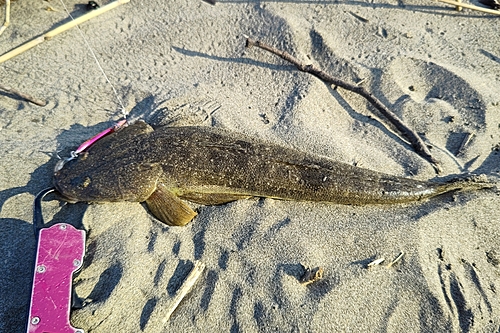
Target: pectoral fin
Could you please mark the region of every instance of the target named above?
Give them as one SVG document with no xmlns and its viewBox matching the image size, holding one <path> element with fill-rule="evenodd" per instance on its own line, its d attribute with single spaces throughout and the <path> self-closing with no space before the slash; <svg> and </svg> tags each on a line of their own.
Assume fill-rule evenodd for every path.
<svg viewBox="0 0 500 333">
<path fill-rule="evenodd" d="M 192 202 L 201 204 L 206 205 L 217 205 L 226 203 L 242 199 L 246 199 L 252 197 L 248 195 L 237 194 L 219 193 L 211 193 L 191 192 L 181 194 L 181 198 Z"/>
<path fill-rule="evenodd" d="M 174 226 L 183 226 L 190 222 L 197 214 L 188 205 L 183 202 L 172 192 L 166 188 L 163 184 L 159 184 L 156 189 L 146 201 L 147 206 L 156 218 L 169 225 Z"/>
</svg>

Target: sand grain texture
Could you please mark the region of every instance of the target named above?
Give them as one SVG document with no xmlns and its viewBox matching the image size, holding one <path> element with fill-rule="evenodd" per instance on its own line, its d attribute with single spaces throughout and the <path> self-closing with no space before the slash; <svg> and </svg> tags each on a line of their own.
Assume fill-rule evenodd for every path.
<svg viewBox="0 0 500 333">
<path fill-rule="evenodd" d="M 444 176 L 469 172 L 498 175 L 500 159 L 500 51 L 499 18 L 466 10 L 460 13 L 432 1 L 280 1 L 264 2 L 222 1 L 213 6 L 201 1 L 133 1 L 80 26 L 130 113 L 155 123 L 215 125 L 378 171 L 425 180 L 435 177 L 433 167 L 421 158 L 380 119 L 361 96 L 332 88 L 257 48 L 244 49 L 244 34 L 261 39 L 329 72 L 353 83 L 365 78 L 365 86 L 433 145 L 432 151 L 443 164 Z M 206 332 L 498 332 L 500 328 L 500 204 L 500 198 L 494 190 L 441 196 L 423 204 L 362 207 L 265 199 L 245 200 L 215 207 L 196 206 L 199 216 L 186 228 L 170 228 L 153 219 L 138 202 L 95 205 L 78 204 L 61 207 L 55 200 L 43 203 L 46 221 L 68 222 L 88 230 L 87 251 L 83 269 L 74 279 L 77 293 L 84 299 L 84 308 L 72 312 L 72 323 L 88 332 Z M 35 247 L 32 231 L 32 200 L 37 192 L 50 185 L 57 152 L 63 155 L 119 118 L 117 101 L 88 51 L 78 31 L 74 29 L 0 65 L 1 83 L 49 102 L 42 108 L 0 92 L 0 271 L 0 332 L 25 332 Z M 45 11 L 46 1 L 13 2 L 10 27 L 0 37 L 0 54 L 68 19 L 58 2 L 49 4 L 61 12 Z M 197 260 L 206 264 L 206 271 L 166 324 L 162 324 L 162 306 L 167 305 Z M 298 282 L 304 271 L 301 265 L 324 268 L 324 279 L 305 287 Z M 83 7 L 72 0 L 65 2 L 75 16 L 84 13 Z M 365 265 L 382 256 L 387 261 L 368 270 Z M 461 143 L 470 132 L 474 139 L 458 155 Z M 402 260 L 389 269 L 384 266 L 404 251 Z"/>
</svg>

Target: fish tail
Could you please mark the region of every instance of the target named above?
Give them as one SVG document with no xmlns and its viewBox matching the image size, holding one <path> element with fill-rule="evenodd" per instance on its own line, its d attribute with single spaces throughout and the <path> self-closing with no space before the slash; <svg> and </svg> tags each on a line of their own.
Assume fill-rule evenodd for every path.
<svg viewBox="0 0 500 333">
<path fill-rule="evenodd" d="M 447 193 L 453 191 L 474 191 L 484 189 L 498 188 L 498 182 L 490 181 L 485 174 L 480 175 L 474 175 L 465 177 L 455 178 L 448 181 L 440 185 L 437 191 L 437 194 Z"/>
</svg>

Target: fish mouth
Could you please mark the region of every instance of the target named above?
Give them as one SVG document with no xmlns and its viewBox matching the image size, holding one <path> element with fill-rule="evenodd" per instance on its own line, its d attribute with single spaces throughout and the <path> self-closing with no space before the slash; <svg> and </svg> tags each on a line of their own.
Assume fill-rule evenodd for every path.
<svg viewBox="0 0 500 333">
<path fill-rule="evenodd" d="M 69 203 L 76 203 L 79 201 L 75 199 L 62 194 L 58 191 L 55 192 L 56 195 L 59 199 Z"/>
<path fill-rule="evenodd" d="M 54 186 L 56 191 L 54 192 L 58 199 L 71 203 L 75 203 L 79 201 L 75 198 L 72 198 L 72 197 L 65 194 L 64 195 L 60 188 L 56 182 L 54 182 Z"/>
</svg>

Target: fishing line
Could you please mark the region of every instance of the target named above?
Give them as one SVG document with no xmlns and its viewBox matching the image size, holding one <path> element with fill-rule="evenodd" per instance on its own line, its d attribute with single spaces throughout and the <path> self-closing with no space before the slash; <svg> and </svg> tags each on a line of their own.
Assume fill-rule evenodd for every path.
<svg viewBox="0 0 500 333">
<path fill-rule="evenodd" d="M 121 107 L 121 112 L 126 119 L 127 115 L 124 105 L 117 91 L 114 86 L 109 79 L 99 61 L 83 32 L 80 28 L 78 24 L 76 26 L 79 32 L 87 47 L 95 61 L 99 69 L 102 73 L 104 77 L 107 82 L 111 87 L 120 107 Z M 75 20 L 74 18 L 68 10 L 63 1 L 64 0 L 60 0 L 60 1 L 66 12 L 73 21 Z"/>
</svg>

